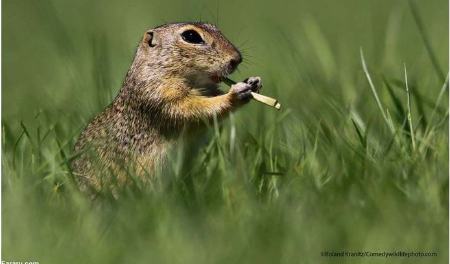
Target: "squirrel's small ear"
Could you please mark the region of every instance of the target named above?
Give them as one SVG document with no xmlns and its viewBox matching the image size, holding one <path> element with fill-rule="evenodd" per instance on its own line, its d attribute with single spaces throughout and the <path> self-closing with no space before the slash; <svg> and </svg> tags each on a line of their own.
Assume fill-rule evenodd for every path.
<svg viewBox="0 0 450 264">
<path fill-rule="evenodd" d="M 153 31 L 147 31 L 144 36 L 143 41 L 143 42 L 148 44 L 151 48 L 152 47 L 156 46 L 156 40 L 155 35 Z"/>
</svg>

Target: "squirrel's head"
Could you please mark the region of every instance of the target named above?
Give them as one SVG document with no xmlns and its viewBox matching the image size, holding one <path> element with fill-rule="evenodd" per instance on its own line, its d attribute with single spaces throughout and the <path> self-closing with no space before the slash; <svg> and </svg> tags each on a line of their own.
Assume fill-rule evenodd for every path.
<svg viewBox="0 0 450 264">
<path fill-rule="evenodd" d="M 169 76 L 191 82 L 192 85 L 206 85 L 219 82 L 224 77 L 233 72 L 242 61 L 242 56 L 235 46 L 228 40 L 223 35 L 214 25 L 201 23 L 173 23 L 157 27 L 146 32 L 138 49 L 139 64 L 145 67 L 140 69 L 151 74 L 157 71 L 163 72 L 165 76 Z"/>
</svg>

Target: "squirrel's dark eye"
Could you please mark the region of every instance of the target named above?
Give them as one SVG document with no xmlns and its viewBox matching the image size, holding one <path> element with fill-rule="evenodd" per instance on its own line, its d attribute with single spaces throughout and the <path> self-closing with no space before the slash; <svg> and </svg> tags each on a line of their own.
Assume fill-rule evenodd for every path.
<svg viewBox="0 0 450 264">
<path fill-rule="evenodd" d="M 199 33 L 194 30 L 185 30 L 181 35 L 184 41 L 188 42 L 189 43 L 197 44 L 201 44 L 205 43 L 201 36 L 200 37 Z"/>
</svg>

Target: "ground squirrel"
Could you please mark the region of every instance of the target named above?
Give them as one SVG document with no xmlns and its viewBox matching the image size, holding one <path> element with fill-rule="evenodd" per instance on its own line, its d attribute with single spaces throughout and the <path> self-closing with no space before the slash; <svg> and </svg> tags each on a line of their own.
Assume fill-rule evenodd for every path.
<svg viewBox="0 0 450 264">
<path fill-rule="evenodd" d="M 213 120 L 215 116 L 222 117 L 249 101 L 252 91 L 257 92 L 262 86 L 260 77 L 251 77 L 232 86 L 229 92 L 225 93 L 218 89 L 218 83 L 229 74 L 233 72 L 242 61 L 242 56 L 238 50 L 214 25 L 202 23 L 170 23 L 146 31 L 138 46 L 133 62 L 126 76 L 122 87 L 113 102 L 101 113 L 94 118 L 81 134 L 75 146 L 75 153 L 82 153 L 72 163 L 73 172 L 82 189 L 91 189 L 97 191 L 126 183 L 129 177 L 128 169 L 133 168 L 133 173 L 141 178 L 151 177 L 152 172 L 162 164 L 169 148 L 175 145 L 182 131 L 187 127 L 197 126 L 205 121 Z"/>
</svg>

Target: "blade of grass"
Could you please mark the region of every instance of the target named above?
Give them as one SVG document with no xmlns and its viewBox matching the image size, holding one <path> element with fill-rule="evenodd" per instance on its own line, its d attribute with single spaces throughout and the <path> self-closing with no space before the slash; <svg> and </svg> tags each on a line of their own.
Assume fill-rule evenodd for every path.
<svg viewBox="0 0 450 264">
<path fill-rule="evenodd" d="M 414 132 L 412 121 L 411 104 L 410 96 L 410 92 L 408 84 L 408 80 L 406 66 L 404 63 L 404 71 L 405 85 L 407 96 L 407 115 L 409 126 L 412 144 L 413 150 L 417 149 L 416 148 L 416 146 Z"/>
<path fill-rule="evenodd" d="M 383 107 L 378 95 L 367 67 L 364 56 L 362 46 L 360 49 L 360 55 L 362 66 L 370 87 L 373 95 L 376 101 L 378 107 L 381 113 L 383 118 L 391 132 L 394 134 L 394 129 L 391 123 L 388 119 L 385 112 L 384 113 Z"/>
<path fill-rule="evenodd" d="M 25 133 L 25 132 L 22 127 L 22 130 L 19 136 L 13 145 L 12 156 L 12 164 L 14 168 L 16 168 L 16 164 L 17 150 L 19 144 Z"/>
<path fill-rule="evenodd" d="M 383 81 L 393 102 L 396 110 L 397 112 L 397 117 L 400 122 L 404 119 L 405 115 L 405 111 L 401 102 L 401 101 L 396 95 L 392 88 L 392 87 L 384 76 L 383 77 Z"/>
<path fill-rule="evenodd" d="M 416 126 L 421 126 L 424 130 L 428 125 L 428 121 L 426 116 L 426 112 L 424 107 L 424 103 L 423 96 L 417 91 L 420 89 L 416 89 L 414 85 L 410 85 L 411 94 L 413 99 L 414 99 L 415 105 L 416 110 L 417 108 L 418 117 Z"/>
<path fill-rule="evenodd" d="M 442 99 L 445 92 L 448 89 L 449 75 L 447 75 L 446 79 L 442 87 L 436 100 L 435 105 L 433 108 L 431 115 L 430 114 L 429 124 L 426 129 L 424 133 L 424 137 L 427 137 L 434 132 L 432 131 L 440 124 L 436 125 L 433 125 L 434 119 L 437 112 Z M 448 114 L 448 110 L 447 108 L 447 112 Z M 444 116 L 444 120 L 446 119 Z"/>
<path fill-rule="evenodd" d="M 58 139 L 56 135 L 55 137 L 55 140 L 57 145 L 59 149 L 59 151 L 58 151 L 68 171 L 69 179 L 70 180 L 74 183 L 76 182 L 70 165 L 70 161 L 64 151 L 63 147 L 61 143 Z"/>
<path fill-rule="evenodd" d="M 366 139 L 361 132 L 361 130 L 358 125 L 352 117 L 351 120 L 356 131 L 361 144 L 365 149 L 366 147 Z"/>
<path fill-rule="evenodd" d="M 449 80 L 449 75 L 447 75 L 447 76 L 444 83 L 436 100 L 435 105 L 432 111 L 432 113 L 430 117 L 430 124 L 431 124 L 436 113 L 439 105 L 445 92 L 448 88 Z"/>
<path fill-rule="evenodd" d="M 21 120 L 20 124 L 21 128 L 22 128 L 26 138 L 28 139 L 33 150 L 37 149 L 36 148 L 36 147 L 28 130 L 24 123 Z"/>
</svg>

